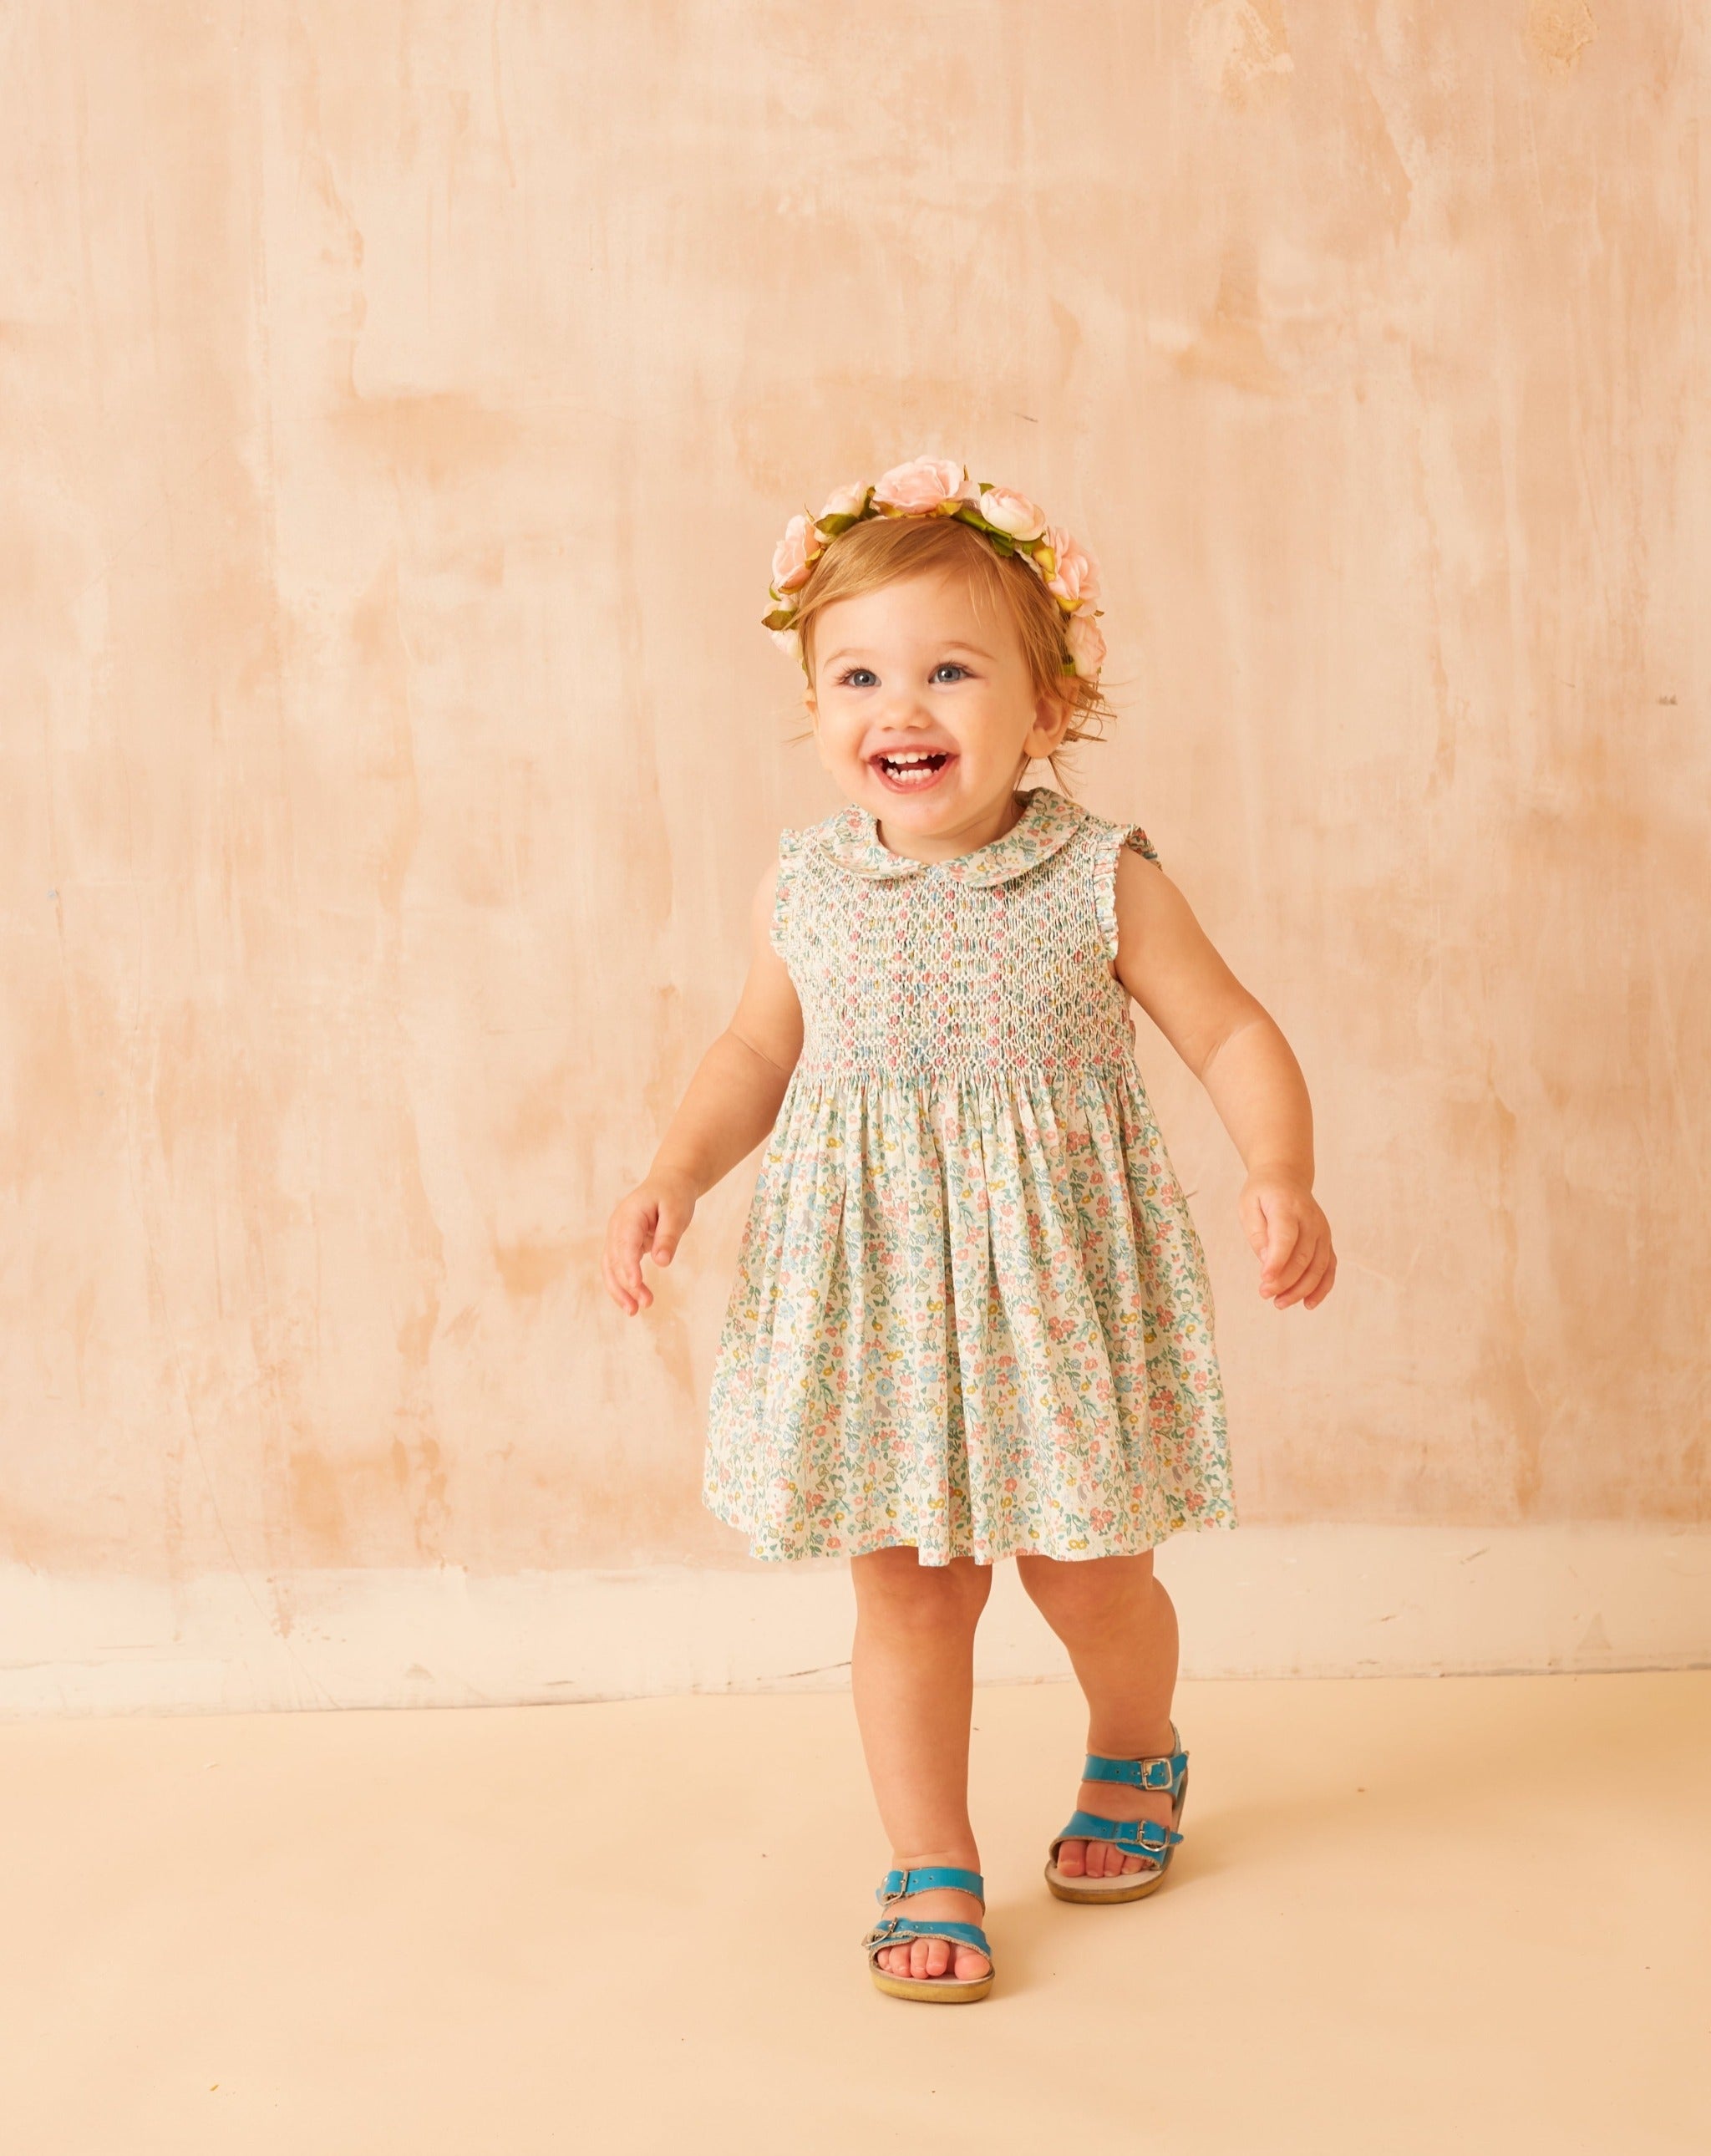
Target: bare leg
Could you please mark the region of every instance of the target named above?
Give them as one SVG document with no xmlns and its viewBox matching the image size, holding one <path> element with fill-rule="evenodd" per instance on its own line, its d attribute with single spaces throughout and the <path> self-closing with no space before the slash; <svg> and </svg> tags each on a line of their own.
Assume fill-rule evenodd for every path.
<svg viewBox="0 0 1711 2156">
<path fill-rule="evenodd" d="M 1171 1748 L 1171 1705 L 1176 1676 L 1178 1643 L 1176 1614 L 1170 1597 L 1154 1575 L 1152 1552 L 1069 1563 L 1035 1556 L 1017 1556 L 1022 1585 L 1066 1647 L 1089 1708 L 1088 1751 L 1117 1758 L 1168 1753 Z M 1171 1800 L 1167 1792 L 1139 1790 L 1124 1784 L 1082 1782 L 1075 1806 L 1112 1819 L 1171 1820 Z M 1068 1840 L 1059 1850 L 1057 1863 L 1064 1876 L 1099 1877 L 1120 1871 L 1157 1869 L 1152 1861 L 1098 1841 Z"/>
<path fill-rule="evenodd" d="M 966 1805 L 974 1632 L 991 1588 L 991 1568 L 963 1557 L 939 1568 L 922 1566 L 914 1548 L 899 1546 L 852 1559 L 858 1616 L 852 1661 L 852 1686 L 864 1753 L 882 1821 L 899 1868 L 945 1864 L 978 1871 L 981 1865 Z M 991 1964 L 976 1949 L 941 1940 L 918 1940 L 884 1949 L 879 1965 L 898 1976 L 972 1979 L 986 1974 Z M 885 1912 L 980 1922 L 979 1903 L 966 1893 L 940 1888 L 891 1904 Z"/>
</svg>

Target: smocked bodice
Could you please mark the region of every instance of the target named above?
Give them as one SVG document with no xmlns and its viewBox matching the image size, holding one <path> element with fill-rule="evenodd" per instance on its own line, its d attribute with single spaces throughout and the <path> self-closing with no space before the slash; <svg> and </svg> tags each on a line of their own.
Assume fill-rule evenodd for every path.
<svg viewBox="0 0 1711 2156">
<path fill-rule="evenodd" d="M 893 853 L 881 842 L 872 812 L 852 803 L 817 824 L 783 833 L 771 936 L 798 991 L 806 1029 L 798 1071 L 804 1078 L 886 1078 L 925 1083 L 1024 1071 L 1065 1075 L 1129 1060 L 1133 1045 L 1127 992 L 1116 976 L 1115 856 L 1124 844 L 1157 860 L 1143 830 L 1105 821 L 1051 788 L 1022 793 L 1021 820 L 995 842 L 953 860 L 929 865 Z"/>
</svg>

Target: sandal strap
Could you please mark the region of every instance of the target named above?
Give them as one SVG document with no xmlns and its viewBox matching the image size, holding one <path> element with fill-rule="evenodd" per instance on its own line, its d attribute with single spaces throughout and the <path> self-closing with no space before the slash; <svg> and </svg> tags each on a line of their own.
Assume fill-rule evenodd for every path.
<svg viewBox="0 0 1711 2156">
<path fill-rule="evenodd" d="M 1123 1759 L 1089 1753 L 1086 1756 L 1083 1779 L 1088 1781 L 1119 1784 L 1141 1789 L 1168 1790 L 1173 1796 L 1187 1766 L 1187 1757 L 1173 1722 L 1172 1728 L 1174 1750 L 1166 1755 L 1140 1755 Z"/>
<path fill-rule="evenodd" d="M 1161 1858 L 1164 1853 L 1183 1841 L 1183 1835 L 1158 1822 L 1148 1820 L 1119 1822 L 1078 1810 L 1051 1845 L 1054 1860 L 1058 1845 L 1068 1839 L 1097 1840 L 1109 1842 L 1127 1851 Z"/>
<path fill-rule="evenodd" d="M 985 1904 L 983 1875 L 969 1870 L 950 1866 L 920 1866 L 907 1870 L 894 1869 L 888 1872 L 874 1898 L 883 1906 L 889 1902 L 933 1889 L 951 1889 L 969 1893 Z"/>
<path fill-rule="evenodd" d="M 979 1926 L 958 1921 L 889 1917 L 878 1920 L 862 1942 L 870 1953 L 904 1937 L 945 1939 L 949 1943 L 971 1946 L 991 1961 L 992 1958 L 986 1934 Z"/>
</svg>

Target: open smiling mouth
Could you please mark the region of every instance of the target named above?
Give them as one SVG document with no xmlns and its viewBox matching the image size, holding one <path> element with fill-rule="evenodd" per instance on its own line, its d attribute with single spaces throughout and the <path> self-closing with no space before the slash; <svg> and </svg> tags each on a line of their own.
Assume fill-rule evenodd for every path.
<svg viewBox="0 0 1711 2156">
<path fill-rule="evenodd" d="M 951 752 L 927 752 L 901 754 L 879 754 L 871 759 L 872 766 L 892 791 L 924 791 L 955 758 Z"/>
</svg>

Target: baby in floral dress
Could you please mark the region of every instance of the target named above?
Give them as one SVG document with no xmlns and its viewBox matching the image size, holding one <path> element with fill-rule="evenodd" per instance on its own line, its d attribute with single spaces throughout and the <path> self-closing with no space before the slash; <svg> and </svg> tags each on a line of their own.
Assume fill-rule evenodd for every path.
<svg viewBox="0 0 1711 2156">
<path fill-rule="evenodd" d="M 1129 1002 L 1139 1002 L 1204 1085 L 1247 1168 L 1239 1214 L 1273 1305 L 1317 1306 L 1335 1278 L 1329 1228 L 1313 1194 L 1312 1112 L 1299 1067 L 1277 1025 L 1222 962 L 1140 827 L 1109 822 L 1022 777 L 1103 716 L 1098 572 L 1087 552 L 1012 490 L 974 484 L 960 465 L 922 457 L 792 520 L 776 553 L 768 628 L 802 663 L 818 751 L 845 803 L 819 824 L 788 832 L 754 897 L 751 971 L 730 1025 L 704 1056 L 643 1180 L 612 1212 L 603 1268 L 609 1293 L 633 1316 L 652 1303 L 640 1260 L 668 1264 L 701 1195 L 765 1140 L 710 1386 L 704 1499 L 764 1558 L 847 1556 L 858 1600 L 851 1682 L 868 1764 L 894 1857 L 865 1947 L 874 1984 L 895 1996 L 947 2003 L 986 1996 L 994 1969 L 966 1786 L 974 1634 L 996 1563 L 1007 1557 L 1068 1651 L 1089 1703 L 1089 1745 L 1076 1810 L 1045 1866 L 1053 1893 L 1078 1903 L 1138 1900 L 1160 1884 L 1180 1835 L 1187 1763 L 1170 1714 L 1178 1651 L 1175 1617 L 1150 1553 L 1177 1528 L 1235 1524 L 1212 1301 L 1201 1245 L 1135 1063 Z"/>
</svg>

